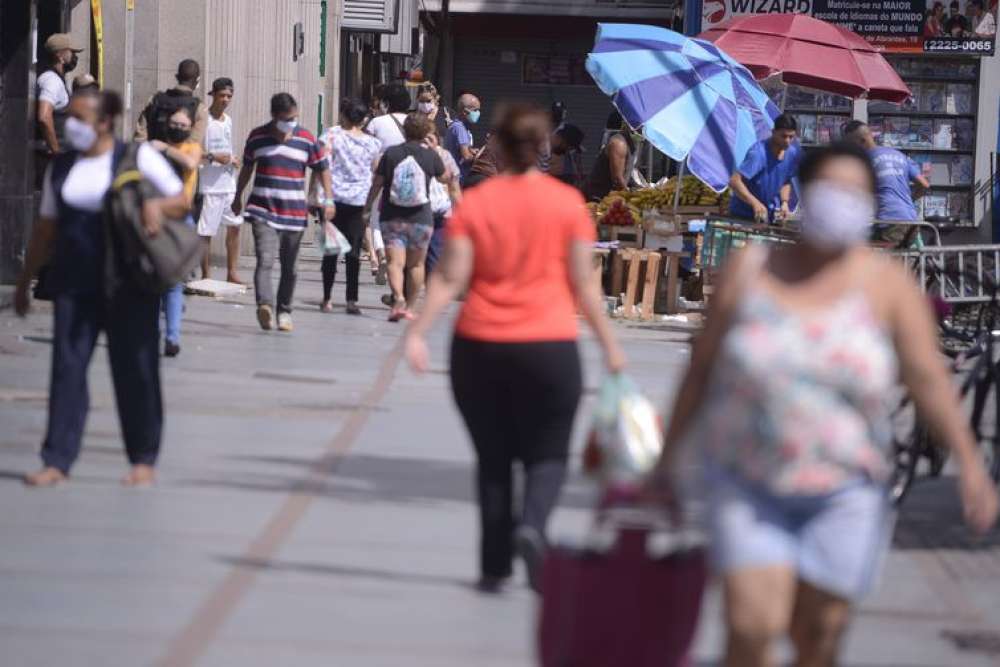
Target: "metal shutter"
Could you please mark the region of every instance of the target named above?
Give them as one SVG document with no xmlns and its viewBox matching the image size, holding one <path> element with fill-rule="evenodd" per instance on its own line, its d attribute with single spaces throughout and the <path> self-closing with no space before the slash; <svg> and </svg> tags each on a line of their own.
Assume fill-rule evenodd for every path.
<svg viewBox="0 0 1000 667">
<path fill-rule="evenodd" d="M 476 38 L 464 38 L 460 36 L 456 39 L 455 54 L 455 92 L 468 91 L 480 95 L 483 107 L 483 120 L 473 130 L 477 145 L 481 145 L 493 114 L 500 102 L 504 100 L 533 101 L 547 110 L 555 100 L 564 102 L 568 109 L 568 122 L 579 126 L 585 134 L 584 168 L 588 171 L 599 150 L 604 127 L 612 106 L 608 98 L 592 83 L 582 86 L 527 86 L 522 84 L 523 58 L 525 54 L 547 54 L 563 56 L 586 55 L 593 46 L 593 38 L 569 39 L 525 39 L 521 40 Z"/>
<path fill-rule="evenodd" d="M 342 29 L 353 30 L 381 33 L 395 33 L 397 29 L 400 0 L 344 0 L 343 6 Z"/>
</svg>

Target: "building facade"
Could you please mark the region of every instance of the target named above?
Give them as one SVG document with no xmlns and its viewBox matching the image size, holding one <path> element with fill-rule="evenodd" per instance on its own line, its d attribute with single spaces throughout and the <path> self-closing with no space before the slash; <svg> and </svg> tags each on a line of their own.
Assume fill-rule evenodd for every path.
<svg viewBox="0 0 1000 667">
<path fill-rule="evenodd" d="M 451 0 L 450 36 L 446 55 L 436 70 L 440 79 L 439 87 L 453 103 L 456 95 L 466 91 L 479 94 L 483 106 L 482 121 L 473 131 L 478 144 L 483 140 L 498 103 L 504 100 L 530 101 L 548 109 L 554 102 L 563 102 L 568 110 L 568 121 L 584 130 L 585 164 L 587 168 L 600 148 L 604 128 L 612 106 L 608 98 L 596 87 L 584 68 L 586 56 L 592 47 L 598 22 L 636 22 L 677 28 L 682 4 L 669 0 Z M 423 3 L 426 13 L 433 15 L 440 13 L 441 0 L 427 0 Z"/>
<path fill-rule="evenodd" d="M 71 32 L 85 48 L 74 74 L 89 71 L 107 88 L 121 92 L 127 107 L 121 137 L 130 138 L 138 115 L 155 91 L 175 85 L 176 64 L 187 57 L 197 60 L 202 68 L 201 86 L 196 94 L 204 100 L 214 78 L 225 76 L 233 79 L 236 91 L 230 113 L 234 122 L 234 138 L 238 152 L 252 127 L 270 120 L 269 99 L 275 92 L 289 92 L 299 101 L 301 122 L 315 133 L 335 120 L 339 91 L 342 0 L 172 0 L 166 3 L 135 0 L 32 0 L 0 3 L 0 122 L 5 150 L 0 158 L 0 283 L 11 283 L 19 272 L 34 210 L 33 153 L 22 138 L 34 136 L 34 88 L 39 56 L 46 37 L 55 32 Z M 244 248 L 248 248 L 251 236 L 245 233 Z"/>
</svg>

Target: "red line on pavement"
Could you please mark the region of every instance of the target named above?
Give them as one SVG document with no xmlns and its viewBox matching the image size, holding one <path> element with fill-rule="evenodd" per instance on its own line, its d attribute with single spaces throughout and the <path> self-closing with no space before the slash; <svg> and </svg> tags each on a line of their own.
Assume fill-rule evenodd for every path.
<svg viewBox="0 0 1000 667">
<path fill-rule="evenodd" d="M 403 338 L 391 349 L 381 367 L 374 383 L 362 399 L 360 409 L 353 411 L 321 456 L 311 466 L 309 472 L 253 541 L 241 558 L 241 562 L 265 561 L 273 557 L 289 536 L 315 498 L 314 489 L 322 488 L 324 481 L 334 470 L 353 444 L 368 420 L 372 409 L 381 401 L 390 386 L 403 354 Z M 253 586 L 260 569 L 238 563 L 202 604 L 188 623 L 168 644 L 165 655 L 154 664 L 165 667 L 179 667 L 192 665 L 203 656 L 222 627 Z"/>
</svg>

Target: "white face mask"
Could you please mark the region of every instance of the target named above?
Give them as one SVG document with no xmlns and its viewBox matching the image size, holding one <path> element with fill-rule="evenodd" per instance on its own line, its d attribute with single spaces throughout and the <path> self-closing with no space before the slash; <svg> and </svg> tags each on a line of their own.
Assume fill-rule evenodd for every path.
<svg viewBox="0 0 1000 667">
<path fill-rule="evenodd" d="M 70 116 L 66 120 L 64 128 L 65 136 L 68 143 L 73 149 L 81 152 L 85 152 L 91 149 L 97 141 L 97 132 L 92 126 L 74 117 Z"/>
<path fill-rule="evenodd" d="M 276 128 L 281 132 L 285 133 L 289 133 L 295 130 L 297 126 L 297 122 L 296 118 L 291 120 L 277 120 L 275 123 Z"/>
<path fill-rule="evenodd" d="M 435 103 L 431 102 L 419 102 L 418 105 L 418 110 L 423 113 L 428 114 L 432 113 L 436 108 Z"/>
<path fill-rule="evenodd" d="M 817 247 L 828 249 L 841 249 L 865 243 L 869 237 L 875 214 L 874 199 L 870 194 L 844 187 L 830 181 L 816 181 L 807 186 L 803 192 L 801 205 L 803 209 L 802 230 L 802 238 Z"/>
</svg>

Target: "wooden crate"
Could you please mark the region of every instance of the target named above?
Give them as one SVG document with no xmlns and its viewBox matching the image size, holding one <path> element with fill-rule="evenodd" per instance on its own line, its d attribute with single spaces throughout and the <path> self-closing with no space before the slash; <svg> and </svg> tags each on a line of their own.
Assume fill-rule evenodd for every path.
<svg viewBox="0 0 1000 667">
<path fill-rule="evenodd" d="M 678 312 L 679 296 L 679 284 L 678 273 L 679 261 L 685 254 L 654 250 L 624 249 L 612 254 L 611 266 L 610 290 L 612 295 L 624 295 L 622 303 L 625 318 L 632 319 L 652 320 L 657 311 L 670 314 Z"/>
<path fill-rule="evenodd" d="M 610 241 L 618 241 L 621 248 L 642 248 L 644 243 L 645 231 L 640 225 L 600 225 L 601 238 L 606 238 Z"/>
</svg>

